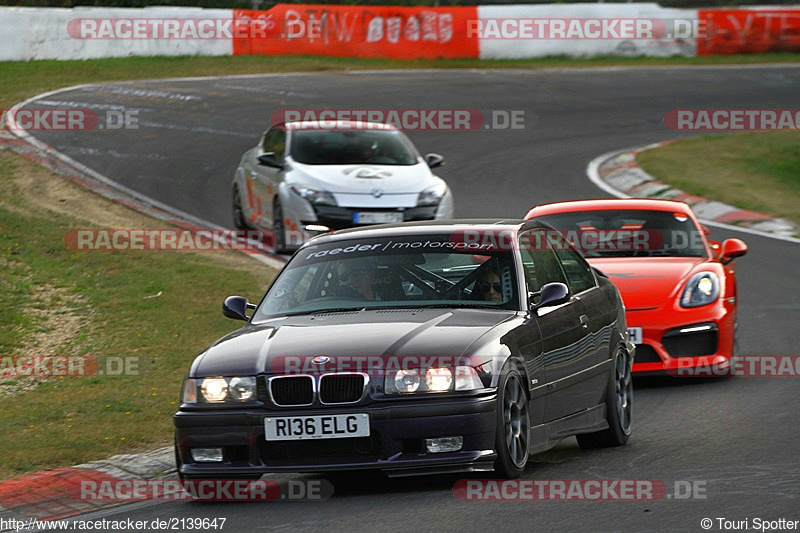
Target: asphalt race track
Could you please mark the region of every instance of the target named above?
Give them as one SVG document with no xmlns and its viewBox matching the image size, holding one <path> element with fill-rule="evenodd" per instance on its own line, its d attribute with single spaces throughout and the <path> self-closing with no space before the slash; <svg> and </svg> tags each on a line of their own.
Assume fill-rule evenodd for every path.
<svg viewBox="0 0 800 533">
<path fill-rule="evenodd" d="M 665 127 L 661 119 L 669 109 L 797 109 L 800 69 L 782 66 L 751 68 L 654 68 L 541 71 L 429 71 L 338 73 L 102 84 L 58 93 L 29 106 L 139 110 L 138 131 L 36 132 L 34 136 L 83 164 L 135 190 L 215 224 L 231 227 L 229 183 L 241 153 L 255 143 L 277 109 L 434 109 L 525 110 L 525 130 L 457 132 L 409 132 L 421 151 L 444 153 L 447 165 L 438 173 L 453 187 L 458 217 L 520 217 L 535 203 L 606 196 L 586 179 L 586 164 L 600 153 L 681 136 Z M 713 531 L 720 531 L 716 519 L 800 519 L 800 418 L 798 414 L 799 378 L 739 378 L 718 380 L 637 379 L 633 437 L 627 447 L 582 453 L 573 437 L 531 461 L 524 477 L 549 480 L 610 478 L 663 480 L 671 497 L 675 480 L 704 481 L 707 499 L 605 502 L 461 502 L 451 491 L 457 476 L 389 480 L 365 473 L 326 477 L 334 484 L 335 497 L 323 502 L 217 503 L 146 502 L 95 514 L 91 518 L 227 517 L 224 531 L 316 530 L 321 531 L 513 530 L 536 531 L 701 531 L 701 518 L 714 518 Z M 742 354 L 798 355 L 800 312 L 800 245 L 712 227 L 712 238 L 740 237 L 750 245 L 750 254 L 739 260 L 740 346 Z M 281 482 L 315 476 L 278 476 Z"/>
</svg>

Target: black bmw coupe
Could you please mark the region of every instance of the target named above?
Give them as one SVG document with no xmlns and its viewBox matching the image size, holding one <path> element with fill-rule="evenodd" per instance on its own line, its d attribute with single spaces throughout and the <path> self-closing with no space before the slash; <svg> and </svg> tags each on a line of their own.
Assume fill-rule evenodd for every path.
<svg viewBox="0 0 800 533">
<path fill-rule="evenodd" d="M 222 304 L 225 316 L 246 321 L 246 325 L 214 343 L 194 359 L 183 387 L 181 405 L 174 418 L 176 453 L 180 475 L 185 479 L 215 478 L 248 479 L 267 473 L 378 469 L 391 476 L 495 470 L 500 477 L 519 477 L 530 457 L 575 434 L 582 448 L 625 445 L 631 434 L 633 345 L 627 341 L 624 306 L 614 285 L 542 222 L 470 220 L 389 225 L 324 234 L 305 243 L 286 264 L 257 306 L 233 295 Z"/>
</svg>

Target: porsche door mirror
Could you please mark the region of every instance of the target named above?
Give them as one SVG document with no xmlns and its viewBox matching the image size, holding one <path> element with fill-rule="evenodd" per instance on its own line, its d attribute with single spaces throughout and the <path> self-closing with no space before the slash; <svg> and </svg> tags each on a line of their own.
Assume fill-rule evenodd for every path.
<svg viewBox="0 0 800 533">
<path fill-rule="evenodd" d="M 745 255 L 748 251 L 748 245 L 739 239 L 733 238 L 731 239 L 727 239 L 723 241 L 720 256 L 720 260 L 723 264 L 727 264 L 735 258 Z"/>
</svg>

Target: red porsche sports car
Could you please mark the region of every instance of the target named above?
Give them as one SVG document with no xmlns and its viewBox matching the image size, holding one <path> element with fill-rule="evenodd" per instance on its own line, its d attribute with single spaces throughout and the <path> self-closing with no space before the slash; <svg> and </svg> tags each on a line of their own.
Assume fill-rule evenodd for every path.
<svg viewBox="0 0 800 533">
<path fill-rule="evenodd" d="M 633 372 L 667 372 L 674 375 L 689 375 L 690 369 L 711 368 L 716 372 L 728 368 L 736 346 L 737 312 L 737 289 L 733 259 L 747 253 L 747 245 L 739 239 L 728 239 L 721 243 L 707 240 L 708 230 L 700 224 L 690 207 L 683 202 L 646 199 L 602 199 L 554 203 L 533 207 L 524 218 L 546 221 L 584 253 L 590 264 L 611 279 L 617 286 L 625 303 L 629 338 L 637 345 Z"/>
</svg>

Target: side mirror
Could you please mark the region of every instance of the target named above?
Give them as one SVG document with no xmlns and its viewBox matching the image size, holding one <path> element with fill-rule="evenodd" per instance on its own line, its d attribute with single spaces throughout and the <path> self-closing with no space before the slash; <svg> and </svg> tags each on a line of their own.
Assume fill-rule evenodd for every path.
<svg viewBox="0 0 800 533">
<path fill-rule="evenodd" d="M 552 282 L 544 285 L 538 293 L 531 293 L 531 299 L 536 296 L 540 296 L 540 300 L 538 304 L 531 304 L 531 310 L 534 311 L 540 308 L 554 306 L 563 304 L 569 301 L 569 289 L 564 283 L 556 282 Z"/>
<path fill-rule="evenodd" d="M 444 158 L 442 155 L 435 153 L 430 153 L 425 155 L 425 160 L 428 165 L 431 169 L 439 167 L 444 165 Z"/>
<path fill-rule="evenodd" d="M 720 255 L 720 260 L 724 265 L 730 262 L 735 258 L 745 255 L 748 251 L 748 245 L 739 239 L 731 238 L 722 242 L 722 249 Z"/>
<path fill-rule="evenodd" d="M 228 296 L 225 300 L 222 306 L 223 315 L 229 318 L 240 320 L 249 321 L 249 317 L 245 314 L 247 310 L 256 308 L 255 304 L 250 304 L 246 298 L 239 296 Z"/>
<path fill-rule="evenodd" d="M 283 168 L 283 164 L 278 161 L 274 152 L 268 152 L 261 155 L 257 158 L 260 165 L 265 166 L 276 168 Z"/>
</svg>

